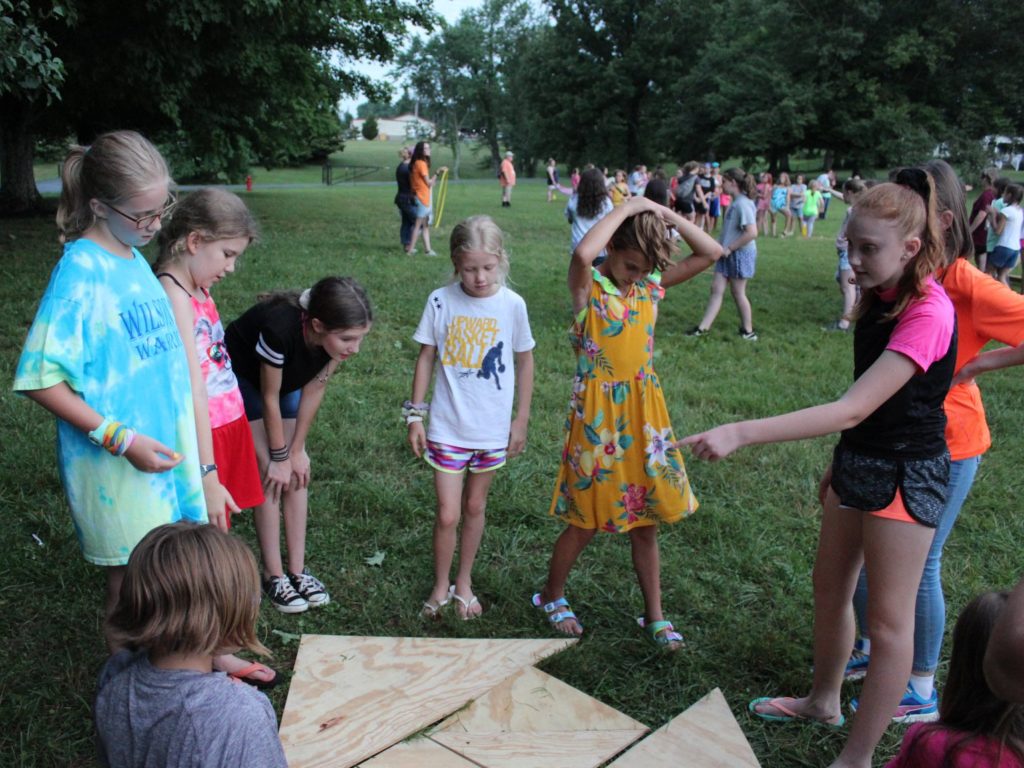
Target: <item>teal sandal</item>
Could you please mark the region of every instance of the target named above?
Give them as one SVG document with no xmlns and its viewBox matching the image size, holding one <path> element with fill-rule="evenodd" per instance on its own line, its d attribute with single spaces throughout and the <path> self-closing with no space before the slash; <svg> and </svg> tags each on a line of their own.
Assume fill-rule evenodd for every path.
<svg viewBox="0 0 1024 768">
<path fill-rule="evenodd" d="M 636 621 L 650 641 L 661 650 L 668 652 L 674 652 L 682 648 L 685 644 L 683 636 L 675 630 L 671 622 L 664 620 L 647 623 L 642 615 Z"/>
<path fill-rule="evenodd" d="M 575 620 L 580 629 L 580 635 L 582 634 L 583 624 L 572 610 L 564 596 L 548 603 L 543 603 L 539 592 L 533 595 L 531 599 L 532 605 L 543 611 L 549 623 L 561 633 L 570 636 L 578 636 L 573 633 L 565 632 L 559 626 L 567 620 Z"/>
</svg>

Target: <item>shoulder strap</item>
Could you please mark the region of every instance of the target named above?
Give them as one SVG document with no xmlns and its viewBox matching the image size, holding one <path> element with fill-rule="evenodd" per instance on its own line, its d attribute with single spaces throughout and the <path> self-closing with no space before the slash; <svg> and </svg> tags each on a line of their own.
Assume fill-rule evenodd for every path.
<svg viewBox="0 0 1024 768">
<path fill-rule="evenodd" d="M 156 274 L 157 278 L 167 277 L 191 298 L 192 298 L 192 294 L 170 273 L 165 272 L 161 272 Z"/>
</svg>

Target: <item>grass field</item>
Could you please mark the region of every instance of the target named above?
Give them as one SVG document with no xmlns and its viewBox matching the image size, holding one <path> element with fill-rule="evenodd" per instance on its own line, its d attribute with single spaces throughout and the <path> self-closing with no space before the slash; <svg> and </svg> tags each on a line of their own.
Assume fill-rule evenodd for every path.
<svg viewBox="0 0 1024 768">
<path fill-rule="evenodd" d="M 490 494 L 489 521 L 474 581 L 486 611 L 481 621 L 424 624 L 417 615 L 432 578 L 430 542 L 434 505 L 431 472 L 408 452 L 398 406 L 409 394 L 416 345 L 410 339 L 428 292 L 448 279 L 448 260 L 404 257 L 397 243 L 398 220 L 391 187 L 373 185 L 293 190 L 257 190 L 246 198 L 263 223 L 264 241 L 247 252 L 237 273 L 215 289 L 221 315 L 230 321 L 266 289 L 305 287 L 324 274 L 353 274 L 366 285 L 376 307 L 376 322 L 360 353 L 333 379 L 309 442 L 313 465 L 308 560 L 333 593 L 329 607 L 290 618 L 263 606 L 258 635 L 275 652 L 273 663 L 287 678 L 298 646 L 290 636 L 304 632 L 410 636 L 546 637 L 550 631 L 527 600 L 542 583 L 558 525 L 547 517 L 574 363 L 565 335 L 570 316 L 565 280 L 569 231 L 560 205 L 546 205 L 541 183 L 519 185 L 511 209 L 500 209 L 498 185 L 491 183 L 452 185 L 437 246 L 444 246 L 452 223 L 472 213 L 490 213 L 508 233 L 514 288 L 526 298 L 537 343 L 535 396 L 527 452 L 500 471 Z M 656 728 L 716 686 L 721 688 L 764 766 L 820 766 L 839 751 L 845 735 L 811 727 L 772 727 L 745 714 L 751 697 L 806 691 L 811 660 L 811 571 L 819 517 L 815 490 L 835 440 L 825 439 L 747 449 L 720 464 L 688 463 L 701 510 L 661 534 L 665 611 L 687 637 L 688 649 L 668 658 L 651 650 L 633 623 L 642 605 L 625 537 L 600 536 L 583 556 L 569 583 L 569 596 L 588 629 L 579 645 L 543 663 L 543 669 Z M 90 712 L 96 675 L 104 660 L 100 607 L 104 575 L 79 555 L 54 461 L 54 423 L 37 405 L 0 390 L 0 424 L 7 439 L 0 479 L 0 549 L 6 562 L 0 598 L 0 712 L 0 766 L 94 766 Z M 710 337 L 692 340 L 683 334 L 703 312 L 710 281 L 708 274 L 669 291 L 661 310 L 657 338 L 657 364 L 677 434 L 686 434 L 732 419 L 767 415 L 832 399 L 851 381 L 851 336 L 820 331 L 838 312 L 833 238 L 843 212 L 838 202 L 811 241 L 760 239 L 758 273 L 749 288 L 760 342 L 740 341 L 734 309 L 728 300 Z M 951 620 L 977 591 L 1013 585 L 1020 572 L 1024 518 L 1018 513 L 1024 428 L 1020 371 L 993 373 L 982 383 L 995 441 L 945 552 L 945 578 Z M 6 308 L 0 339 L 0 380 L 11 382 L 21 345 L 59 251 L 52 220 L 0 221 L 0 295 Z M 878 751 L 878 766 L 895 752 L 903 729 L 892 727 Z M 236 533 L 254 543 L 251 517 L 235 517 Z M 284 684 L 272 696 L 279 715 L 288 691 Z M 379 567 L 365 563 L 378 550 L 387 555 Z"/>
</svg>

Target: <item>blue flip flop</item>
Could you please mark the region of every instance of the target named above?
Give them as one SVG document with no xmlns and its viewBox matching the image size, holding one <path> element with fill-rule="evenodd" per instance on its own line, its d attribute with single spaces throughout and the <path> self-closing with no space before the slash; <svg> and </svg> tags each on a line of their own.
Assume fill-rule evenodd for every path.
<svg viewBox="0 0 1024 768">
<path fill-rule="evenodd" d="M 785 701 L 792 701 L 793 697 L 760 697 L 751 701 L 748 706 L 748 710 L 756 716 L 766 721 L 783 723 L 800 722 L 836 729 L 842 728 L 845 724 L 845 718 L 841 713 L 838 717 L 838 722 L 835 723 L 799 715 L 789 707 L 780 702 Z M 764 702 L 783 714 L 777 715 L 760 712 L 755 708 Z"/>
</svg>

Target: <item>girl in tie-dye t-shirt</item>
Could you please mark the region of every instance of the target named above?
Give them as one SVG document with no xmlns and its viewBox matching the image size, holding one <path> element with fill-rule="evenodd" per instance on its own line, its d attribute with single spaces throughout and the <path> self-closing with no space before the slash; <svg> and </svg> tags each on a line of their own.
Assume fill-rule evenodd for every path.
<svg viewBox="0 0 1024 768">
<path fill-rule="evenodd" d="M 124 131 L 102 135 L 89 147 L 73 147 L 64 164 L 57 222 L 65 242 L 64 255 L 55 268 L 27 338 L 15 376 L 14 388 L 57 416 L 57 449 L 60 472 L 83 554 L 89 562 L 108 567 L 107 609 L 115 603 L 129 554 L 145 534 L 158 525 L 183 519 L 204 523 L 207 519 L 197 457 L 195 424 L 188 365 L 183 346 L 167 297 L 149 266 L 136 249 L 154 238 L 172 203 L 168 168 L 156 148 L 139 134 Z"/>
</svg>

